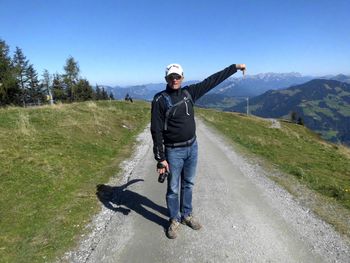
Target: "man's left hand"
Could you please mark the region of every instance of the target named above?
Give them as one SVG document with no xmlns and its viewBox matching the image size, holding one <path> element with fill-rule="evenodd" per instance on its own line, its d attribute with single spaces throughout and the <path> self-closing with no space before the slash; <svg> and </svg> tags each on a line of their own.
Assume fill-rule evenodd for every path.
<svg viewBox="0 0 350 263">
<path fill-rule="evenodd" d="M 236 64 L 236 68 L 237 70 L 241 70 L 243 74 L 244 75 L 245 75 L 246 67 L 246 65 L 244 64 Z"/>
</svg>

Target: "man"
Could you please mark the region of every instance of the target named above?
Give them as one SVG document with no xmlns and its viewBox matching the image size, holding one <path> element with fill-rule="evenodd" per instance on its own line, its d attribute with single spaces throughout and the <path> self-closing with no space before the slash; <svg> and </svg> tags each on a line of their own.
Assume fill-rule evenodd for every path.
<svg viewBox="0 0 350 263">
<path fill-rule="evenodd" d="M 198 147 L 196 139 L 193 103 L 213 88 L 239 70 L 244 73 L 246 69 L 245 64 L 234 64 L 212 75 L 199 83 L 183 87 L 181 87 L 184 76 L 182 67 L 178 64 L 171 64 L 166 67 L 165 78 L 167 85 L 165 90 L 155 95 L 152 103 L 151 130 L 154 145 L 153 148 L 155 158 L 158 162 L 157 166 L 159 175 L 169 171 L 166 199 L 170 220 L 170 224 L 166 232 L 168 238 L 172 239 L 176 238 L 180 223 L 188 226 L 195 230 L 200 230 L 201 224 L 193 217 L 192 210 L 192 192 L 196 171 L 198 152 Z"/>
</svg>

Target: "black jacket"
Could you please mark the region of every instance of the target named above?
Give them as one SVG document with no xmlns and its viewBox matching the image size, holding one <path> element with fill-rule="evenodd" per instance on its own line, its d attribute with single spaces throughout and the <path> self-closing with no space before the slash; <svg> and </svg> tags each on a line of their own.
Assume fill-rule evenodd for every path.
<svg viewBox="0 0 350 263">
<path fill-rule="evenodd" d="M 154 145 L 153 150 L 156 161 L 165 161 L 164 144 L 167 144 L 185 142 L 195 137 L 195 132 L 196 128 L 195 125 L 193 104 L 189 103 L 182 103 L 172 111 L 168 123 L 168 127 L 166 131 L 164 128 L 165 114 L 167 110 L 166 102 L 164 97 L 161 91 L 155 95 L 152 103 L 151 120 L 151 131 Z M 214 74 L 199 83 L 183 87 L 177 90 L 174 90 L 167 86 L 165 90 L 169 95 L 173 104 L 174 104 L 182 100 L 186 96 L 182 90 L 186 88 L 192 97 L 193 103 L 213 88 L 232 75 L 237 72 L 236 65 L 234 64 Z"/>
</svg>

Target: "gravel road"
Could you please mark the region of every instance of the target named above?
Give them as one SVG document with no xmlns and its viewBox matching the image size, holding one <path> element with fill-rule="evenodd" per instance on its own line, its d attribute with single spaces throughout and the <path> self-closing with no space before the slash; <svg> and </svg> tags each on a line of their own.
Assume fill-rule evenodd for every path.
<svg viewBox="0 0 350 263">
<path fill-rule="evenodd" d="M 258 164 L 242 156 L 222 137 L 197 119 L 197 131 L 199 146 L 199 161 L 193 199 L 194 212 L 204 226 L 201 230 L 195 231 L 182 225 L 177 239 L 171 241 L 164 235 L 167 224 L 165 197 L 166 185 L 158 183 L 153 156 L 151 139 L 148 127 L 139 137 L 139 146 L 131 160 L 124 162 L 124 172 L 122 180 L 112 179 L 110 183 L 99 188 L 102 210 L 88 227 L 90 234 L 82 237 L 79 247 L 75 250 L 66 253 L 60 261 L 67 262 L 234 262 L 350 262 L 350 247 L 328 224 L 317 218 L 307 207 L 302 206 L 290 194 L 268 179 L 268 172 Z"/>
</svg>

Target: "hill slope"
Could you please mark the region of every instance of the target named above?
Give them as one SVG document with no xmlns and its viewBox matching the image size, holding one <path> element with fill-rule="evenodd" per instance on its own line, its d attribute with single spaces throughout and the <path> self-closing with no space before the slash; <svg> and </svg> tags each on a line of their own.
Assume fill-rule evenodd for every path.
<svg viewBox="0 0 350 263">
<path fill-rule="evenodd" d="M 350 144 L 350 84 L 332 80 L 316 79 L 306 83 L 288 88 L 283 90 L 269 91 L 250 100 L 250 112 L 255 115 L 263 117 L 276 118 L 284 117 L 288 119 L 291 112 L 296 112 L 304 121 L 305 125 L 316 132 L 320 132 L 325 139 L 335 142 L 339 141 L 346 144 Z M 246 112 L 246 104 L 242 103 L 226 110 L 230 111 Z"/>
<path fill-rule="evenodd" d="M 90 218 L 99 208 L 95 193 L 97 184 L 107 182 L 109 178 L 117 173 L 120 161 L 130 154 L 135 135 L 139 133 L 150 120 L 150 104 L 138 102 L 132 104 L 123 102 L 88 102 L 66 105 L 57 105 L 50 107 L 0 109 L 0 189 L 1 193 L 0 206 L 0 249 L 0 258 L 5 262 L 45 262 L 52 261 L 74 243 L 77 234 L 81 233 Z M 295 176 L 299 181 L 350 209 L 350 170 L 349 155 L 343 148 L 325 143 L 319 140 L 317 136 L 301 126 L 282 123 L 282 129 L 271 129 L 269 121 L 227 113 L 199 110 L 199 114 L 218 127 L 225 134 L 250 151 L 261 155 L 265 158 L 271 160 L 283 170 Z"/>
<path fill-rule="evenodd" d="M 16 108 L 0 109 L 0 190 L 1 194 L 0 205 L 0 262 L 50 262 L 74 243 L 75 236 L 80 233 L 90 218 L 99 208 L 95 193 L 97 184 L 105 182 L 118 171 L 119 163 L 131 153 L 134 138 L 148 123 L 150 111 L 149 103 L 137 102 L 132 104 L 113 101 L 109 102 L 91 102 L 49 106 L 33 108 Z"/>
</svg>

